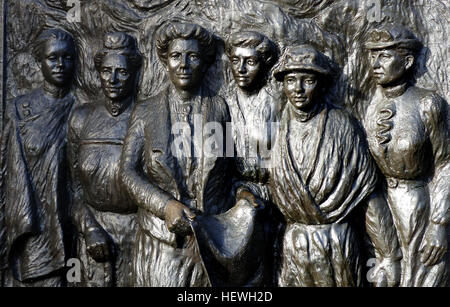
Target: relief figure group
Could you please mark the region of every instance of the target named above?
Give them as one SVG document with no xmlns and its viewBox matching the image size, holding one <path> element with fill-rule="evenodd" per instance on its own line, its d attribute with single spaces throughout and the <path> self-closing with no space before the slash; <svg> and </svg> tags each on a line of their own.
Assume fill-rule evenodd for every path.
<svg viewBox="0 0 450 307">
<path fill-rule="evenodd" d="M 337 73 L 325 51 L 307 42 L 280 47 L 266 35 L 254 30 L 232 32 L 223 42 L 223 52 L 215 34 L 198 24 L 168 20 L 156 30 L 153 43 L 167 82 L 151 97 L 139 99 L 139 85 L 146 66 L 136 38 L 129 33 L 113 31 L 104 35 L 101 46 L 93 59 L 102 90 L 101 99 L 77 105 L 74 93 L 78 54 L 77 43 L 71 34 L 61 29 L 45 29 L 35 42 L 34 53 L 44 78 L 42 87 L 8 102 L 1 138 L 0 175 L 0 286 L 169 287 L 248 286 L 390 286 L 450 286 L 447 225 L 450 221 L 450 161 L 448 105 L 437 93 L 415 86 L 413 73 L 422 44 L 408 28 L 394 24 L 370 30 L 363 47 L 369 63 L 368 72 L 376 87 L 364 118 L 360 122 L 329 96 Z M 227 85 L 231 94 L 225 99 L 207 85 L 208 70 L 222 55 L 233 81 Z M 70 258 L 78 258 L 81 264 L 80 282 L 67 282 L 65 262 Z M 368 274 L 367 261 L 376 258 L 376 266 Z"/>
</svg>

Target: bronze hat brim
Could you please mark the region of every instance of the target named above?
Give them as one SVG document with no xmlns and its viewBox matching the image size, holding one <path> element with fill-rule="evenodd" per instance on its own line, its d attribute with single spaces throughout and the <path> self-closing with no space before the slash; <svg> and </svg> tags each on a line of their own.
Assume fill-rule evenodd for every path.
<svg viewBox="0 0 450 307">
<path fill-rule="evenodd" d="M 385 42 L 368 42 L 365 44 L 365 48 L 369 50 L 387 49 L 390 48 L 396 47 L 400 45 L 406 45 L 406 47 L 413 48 L 418 45 L 419 41 L 412 39 L 404 39 L 406 40 L 401 40 Z"/>
<path fill-rule="evenodd" d="M 323 75 L 327 76 L 330 72 L 327 70 L 321 67 L 314 65 L 307 65 L 301 64 L 303 65 L 294 65 L 286 66 L 279 70 L 275 71 L 273 75 L 277 81 L 283 81 L 284 76 L 289 73 L 295 71 L 310 71 Z"/>
</svg>

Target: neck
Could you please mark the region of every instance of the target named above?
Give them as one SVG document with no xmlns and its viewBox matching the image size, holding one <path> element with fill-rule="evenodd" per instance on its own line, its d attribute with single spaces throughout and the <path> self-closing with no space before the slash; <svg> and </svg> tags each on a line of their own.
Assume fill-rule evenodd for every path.
<svg viewBox="0 0 450 307">
<path fill-rule="evenodd" d="M 242 94 L 243 96 L 247 96 L 247 97 L 255 95 L 259 92 L 260 88 L 259 87 L 255 88 L 245 89 L 239 87 L 239 88 L 238 92 Z"/>
<path fill-rule="evenodd" d="M 301 122 L 305 122 L 308 121 L 316 115 L 320 109 L 321 104 L 317 103 L 313 103 L 315 104 L 310 108 L 306 110 L 303 110 L 295 108 L 291 103 L 290 106 L 295 119 Z"/>
<path fill-rule="evenodd" d="M 43 86 L 45 93 L 52 97 L 57 98 L 62 98 L 66 96 L 70 90 L 70 88 L 69 86 L 65 87 L 59 87 L 53 84 L 46 81 L 44 81 L 44 86 Z"/>
<path fill-rule="evenodd" d="M 400 96 L 403 95 L 409 86 L 409 84 L 405 81 L 403 81 L 392 85 L 386 86 L 380 86 L 381 90 L 385 97 L 390 98 L 395 98 Z"/>
<path fill-rule="evenodd" d="M 107 99 L 105 104 L 106 108 L 111 115 L 113 116 L 117 116 L 124 112 L 132 103 L 133 101 L 133 96 L 129 96 L 121 100 L 115 100 Z"/>
<path fill-rule="evenodd" d="M 185 101 L 191 100 L 194 97 L 200 95 L 200 87 L 198 87 L 198 88 L 186 90 L 180 89 L 173 89 L 174 94 L 182 100 Z"/>
</svg>

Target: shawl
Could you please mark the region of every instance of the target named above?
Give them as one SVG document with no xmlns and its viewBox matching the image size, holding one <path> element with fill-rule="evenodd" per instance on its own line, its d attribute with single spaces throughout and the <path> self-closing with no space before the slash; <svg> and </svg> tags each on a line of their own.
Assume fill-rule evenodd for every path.
<svg viewBox="0 0 450 307">
<path fill-rule="evenodd" d="M 64 246 L 63 227 L 69 211 L 69 201 L 64 178 L 64 168 L 62 164 L 65 160 L 66 128 L 68 117 L 74 101 L 73 96 L 70 94 L 61 99 L 50 99 L 44 95 L 43 90 L 37 90 L 27 95 L 22 96 L 11 102 L 7 110 L 1 143 L 0 210 L 1 248 L 0 252 L 2 267 L 9 266 L 12 270 L 14 277 L 21 281 L 46 275 L 64 266 L 65 256 Z M 45 105 L 39 110 L 22 118 L 19 111 L 19 106 L 28 106 L 36 102 Z"/>
<path fill-rule="evenodd" d="M 302 137 L 302 131 L 290 131 L 290 120 L 294 120 L 295 112 L 290 104 L 285 109 L 282 116 L 280 131 L 272 153 L 272 165 L 269 185 L 274 202 L 286 218 L 289 223 L 316 224 L 325 224 L 338 222 L 345 218 L 352 209 L 374 190 L 377 179 L 375 166 L 368 152 L 366 143 L 354 119 L 340 109 L 324 104 L 315 116 L 301 123 L 311 133 Z M 301 156 L 294 152 L 291 144 L 294 140 L 302 152 Z"/>
</svg>

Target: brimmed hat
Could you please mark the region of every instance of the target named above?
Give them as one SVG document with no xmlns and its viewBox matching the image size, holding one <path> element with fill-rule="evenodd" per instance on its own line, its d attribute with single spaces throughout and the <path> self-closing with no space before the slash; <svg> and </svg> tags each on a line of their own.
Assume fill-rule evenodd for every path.
<svg viewBox="0 0 450 307">
<path fill-rule="evenodd" d="M 420 47 L 420 42 L 410 30 L 403 26 L 397 25 L 392 26 L 379 29 L 374 29 L 369 32 L 367 40 L 365 44 L 365 48 L 369 50 L 391 48 L 399 46 L 413 50 L 418 50 Z"/>
<path fill-rule="evenodd" d="M 302 70 L 311 71 L 324 75 L 330 75 L 330 69 L 329 62 L 325 55 L 320 52 L 310 45 L 299 45 L 297 46 L 291 46 L 286 49 L 278 65 L 273 74 L 277 81 L 283 81 L 284 75 L 292 71 L 298 71 Z"/>
</svg>

